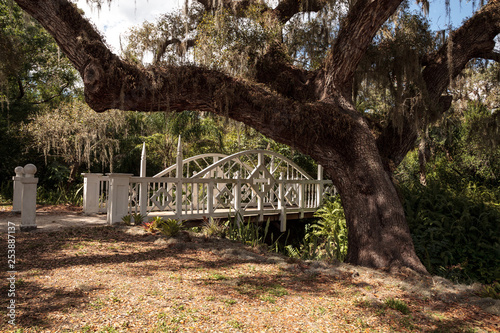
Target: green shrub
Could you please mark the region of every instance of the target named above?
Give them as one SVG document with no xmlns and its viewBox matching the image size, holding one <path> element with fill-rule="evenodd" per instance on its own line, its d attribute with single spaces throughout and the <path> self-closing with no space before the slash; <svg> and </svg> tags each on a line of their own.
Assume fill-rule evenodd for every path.
<svg viewBox="0 0 500 333">
<path fill-rule="evenodd" d="M 131 216 L 132 219 L 134 224 L 137 225 L 142 225 L 146 216 L 139 213 L 135 213 L 131 214 Z"/>
<path fill-rule="evenodd" d="M 385 305 L 390 308 L 401 312 L 402 314 L 406 314 L 405 315 L 410 313 L 410 311 L 407 304 L 405 302 L 398 299 L 397 299 L 390 298 L 385 300 Z"/>
<path fill-rule="evenodd" d="M 326 253 L 329 258 L 334 258 L 342 262 L 344 261 L 347 254 L 347 229 L 346 220 L 340 197 L 339 195 L 328 198 L 313 216 L 320 218 L 317 223 L 312 225 L 312 235 L 322 241 Z"/>
<path fill-rule="evenodd" d="M 482 297 L 490 297 L 496 299 L 500 299 L 500 283 L 498 282 L 494 282 L 493 284 L 487 285 L 482 286 L 481 291 L 480 289 L 479 295 Z"/>
<path fill-rule="evenodd" d="M 437 274 L 452 280 L 464 282 L 478 281 L 484 283 L 489 283 L 500 280 L 500 214 L 500 210 L 497 204 L 488 203 L 488 199 L 497 195 L 494 191 L 471 185 L 460 191 L 443 181 L 431 180 L 427 186 L 402 186 L 401 191 L 405 199 L 404 204 L 405 211 L 414 242 L 417 254 L 431 274 Z"/>
<path fill-rule="evenodd" d="M 178 222 L 177 220 L 172 219 L 168 219 L 164 220 L 163 218 L 159 217 L 155 217 L 154 221 L 153 222 L 153 228 L 154 228 L 163 234 L 169 237 L 173 237 L 177 235 L 180 231 L 182 226 L 182 222 Z"/>
<path fill-rule="evenodd" d="M 268 220 L 263 227 L 258 223 L 250 222 L 244 223 L 241 215 L 237 215 L 236 217 L 228 219 L 228 220 L 224 227 L 225 229 L 225 235 L 228 239 L 235 240 L 248 245 L 255 247 L 262 245 L 267 246 L 268 250 L 278 252 L 280 246 L 279 241 L 283 233 L 274 240 L 274 234 L 269 233 L 270 220 Z"/>
<path fill-rule="evenodd" d="M 133 225 L 132 220 L 132 216 L 130 215 L 127 215 L 123 216 L 121 220 L 127 225 Z"/>
<path fill-rule="evenodd" d="M 169 237 L 173 237 L 177 235 L 180 231 L 182 227 L 182 222 L 173 219 L 169 219 L 165 220 L 159 216 L 155 216 L 151 222 L 144 223 L 142 224 L 147 231 L 154 233 L 159 232 Z"/>
<path fill-rule="evenodd" d="M 319 218 L 317 221 L 306 224 L 304 228 L 304 237 L 300 244 L 296 245 L 290 244 L 286 244 L 284 248 L 284 254 L 293 258 L 305 260 L 330 260 L 344 261 L 347 254 L 347 229 L 345 216 L 340 197 L 338 196 L 333 196 L 326 199 L 322 206 L 315 212 L 315 217 Z"/>
<path fill-rule="evenodd" d="M 201 232 L 205 235 L 209 237 L 224 237 L 226 233 L 227 227 L 228 226 L 220 222 L 220 220 L 210 217 L 209 219 L 205 219 L 202 227 Z"/>
</svg>

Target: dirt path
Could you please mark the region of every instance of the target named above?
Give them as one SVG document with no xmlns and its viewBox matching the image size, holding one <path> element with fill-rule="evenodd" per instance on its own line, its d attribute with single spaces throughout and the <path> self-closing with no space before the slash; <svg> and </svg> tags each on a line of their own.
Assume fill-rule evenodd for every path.
<svg viewBox="0 0 500 333">
<path fill-rule="evenodd" d="M 57 205 L 55 206 L 37 206 L 36 222 L 38 229 L 34 232 L 47 232 L 59 230 L 63 228 L 71 228 L 89 226 L 102 226 L 106 225 L 106 214 L 92 215 L 87 215 L 83 214 L 82 208 L 73 206 L 61 205 Z M 16 213 L 11 212 L 12 206 L 4 206 L 0 208 L 0 231 L 5 232 L 9 221 L 15 223 L 18 231 L 21 223 L 21 215 Z"/>
<path fill-rule="evenodd" d="M 419 276 L 409 271 L 393 274 L 349 265 L 295 260 L 223 239 L 207 238 L 200 234 L 183 232 L 180 237 L 170 239 L 146 233 L 141 227 L 105 227 L 105 216 L 85 217 L 77 207 L 40 207 L 37 218 L 39 229 L 34 232 L 16 233 L 16 255 L 18 270 L 16 277 L 16 327 L 9 326 L 3 295 L 8 295 L 7 287 L 1 284 L 0 332 L 267 332 L 500 332 L 500 301 L 476 296 L 478 286 L 457 285 L 439 277 Z M 7 212 L 0 212 L 0 223 L 15 222 L 19 217 Z M 1 255 L 6 257 L 5 233 L 2 233 Z"/>
</svg>

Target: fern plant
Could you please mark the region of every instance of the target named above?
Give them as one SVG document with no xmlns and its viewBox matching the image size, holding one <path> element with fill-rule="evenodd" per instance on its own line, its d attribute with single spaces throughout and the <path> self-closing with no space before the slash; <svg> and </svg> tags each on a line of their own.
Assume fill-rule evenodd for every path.
<svg viewBox="0 0 500 333">
<path fill-rule="evenodd" d="M 321 219 L 316 223 L 312 225 L 312 231 L 310 235 L 305 237 L 315 237 L 322 242 L 322 246 L 327 258 L 336 259 L 341 262 L 344 261 L 347 254 L 347 248 L 348 244 L 347 239 L 347 232 L 348 232 L 343 208 L 341 203 L 340 196 L 335 196 L 326 200 L 323 205 L 316 211 L 315 216 Z"/>
</svg>

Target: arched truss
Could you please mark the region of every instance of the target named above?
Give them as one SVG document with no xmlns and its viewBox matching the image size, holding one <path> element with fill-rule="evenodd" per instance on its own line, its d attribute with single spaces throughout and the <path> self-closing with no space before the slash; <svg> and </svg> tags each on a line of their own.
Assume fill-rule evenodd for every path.
<svg viewBox="0 0 500 333">
<path fill-rule="evenodd" d="M 314 179 L 295 163 L 281 154 L 275 152 L 264 150 L 248 150 L 230 155 L 215 153 L 203 154 L 187 158 L 183 160 L 183 178 L 206 178 L 229 179 L 234 179 L 238 173 L 239 179 L 247 179 L 251 178 L 252 173 L 255 173 L 257 169 L 266 174 L 268 174 L 275 179 L 279 179 L 283 176 L 284 179 L 305 179 L 309 180 Z M 154 176 L 155 178 L 162 177 L 176 177 L 177 164 L 174 164 Z M 260 157 L 261 163 L 259 161 Z"/>
<path fill-rule="evenodd" d="M 228 156 L 223 154 L 203 154 L 183 160 L 182 191 L 182 207 L 189 207 L 198 214 L 209 214 L 224 211 L 256 211 L 263 212 L 270 209 L 275 210 L 285 207 L 300 209 L 310 209 L 319 205 L 319 197 L 329 189 L 323 180 L 315 180 L 294 162 L 278 153 L 265 150 L 248 150 Z M 177 165 L 173 165 L 154 176 L 160 182 L 154 182 L 150 185 L 152 205 L 161 210 L 173 210 L 177 187 L 175 179 L 164 182 L 164 177 L 172 179 L 177 169 Z M 323 184 L 319 193 L 318 184 Z"/>
<path fill-rule="evenodd" d="M 275 179 L 282 179 L 309 180 L 314 179 L 295 163 L 281 154 L 275 152 L 264 150 L 246 150 L 248 151 L 239 152 L 224 158 L 196 173 L 190 178 L 207 178 L 209 177 L 214 178 L 231 179 L 235 178 L 244 179 L 254 178 L 259 173 Z"/>
<path fill-rule="evenodd" d="M 187 158 L 183 160 L 183 178 L 188 178 L 194 174 L 204 169 L 229 155 L 218 153 L 208 153 L 206 154 L 202 154 Z M 163 177 L 176 177 L 176 164 L 174 164 L 157 174 L 153 176 L 154 178 Z"/>
</svg>

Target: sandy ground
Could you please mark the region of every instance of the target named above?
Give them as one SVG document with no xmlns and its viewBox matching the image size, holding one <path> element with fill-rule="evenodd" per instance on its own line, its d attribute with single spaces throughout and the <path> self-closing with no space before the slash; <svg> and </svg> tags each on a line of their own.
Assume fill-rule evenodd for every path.
<svg viewBox="0 0 500 333">
<path fill-rule="evenodd" d="M 43 232 L 54 231 L 63 228 L 70 227 L 93 226 L 99 226 L 106 225 L 106 214 L 92 215 L 84 215 L 81 207 L 68 206 L 64 205 L 57 206 L 37 206 L 36 220 L 37 228 L 34 232 Z M 8 221 L 16 224 L 16 230 L 19 230 L 21 223 L 21 214 L 11 212 L 11 206 L 5 206 L 0 208 L 0 231 L 3 232 L 7 230 Z"/>
</svg>

